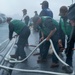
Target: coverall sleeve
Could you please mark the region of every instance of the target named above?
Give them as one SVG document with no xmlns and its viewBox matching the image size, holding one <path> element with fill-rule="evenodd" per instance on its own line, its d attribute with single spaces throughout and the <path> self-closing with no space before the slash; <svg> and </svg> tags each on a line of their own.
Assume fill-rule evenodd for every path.
<svg viewBox="0 0 75 75">
<path fill-rule="evenodd" d="M 9 23 L 9 38 L 11 41 L 13 33 L 14 32 L 14 28 L 12 24 L 13 23 Z"/>
</svg>

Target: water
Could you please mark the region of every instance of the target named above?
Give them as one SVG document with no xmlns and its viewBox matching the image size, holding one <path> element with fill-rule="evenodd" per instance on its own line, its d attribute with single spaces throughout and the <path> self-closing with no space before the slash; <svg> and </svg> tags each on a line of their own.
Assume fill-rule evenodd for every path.
<svg viewBox="0 0 75 75">
<path fill-rule="evenodd" d="M 4 24 L 0 24 L 0 43 L 7 39 L 8 37 L 9 32 L 8 25 L 7 23 L 2 23 Z"/>
</svg>

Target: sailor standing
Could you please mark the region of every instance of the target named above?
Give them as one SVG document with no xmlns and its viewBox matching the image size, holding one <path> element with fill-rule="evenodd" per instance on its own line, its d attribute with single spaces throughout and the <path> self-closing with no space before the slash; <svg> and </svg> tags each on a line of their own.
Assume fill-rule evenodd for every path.
<svg viewBox="0 0 75 75">
<path fill-rule="evenodd" d="M 25 9 L 21 10 L 23 11 L 23 16 L 21 20 L 23 22 L 28 26 L 30 19 L 28 15 L 27 14 L 27 10 Z"/>
</svg>

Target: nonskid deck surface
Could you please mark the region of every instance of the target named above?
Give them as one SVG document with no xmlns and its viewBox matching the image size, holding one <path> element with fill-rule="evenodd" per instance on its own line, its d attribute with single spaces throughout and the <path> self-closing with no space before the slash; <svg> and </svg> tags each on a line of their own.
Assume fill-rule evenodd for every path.
<svg viewBox="0 0 75 75">
<path fill-rule="evenodd" d="M 36 70 L 49 71 L 58 72 L 62 72 L 63 73 L 62 69 L 60 68 L 62 68 L 62 64 L 59 64 L 61 65 L 57 68 L 53 68 L 55 69 L 50 68 L 51 62 L 51 56 L 49 56 L 47 62 L 39 63 L 37 63 L 38 58 L 38 54 L 37 56 L 33 56 L 33 54 L 27 61 L 23 63 L 19 63 L 15 65 L 15 68 L 25 69 L 30 70 Z M 48 75 L 50 74 L 46 74 L 32 73 L 27 73 L 15 71 L 14 72 L 13 70 L 12 75 Z"/>
<path fill-rule="evenodd" d="M 31 57 L 28 58 L 27 61 L 26 61 L 22 63 L 16 63 L 14 66 L 14 68 L 22 69 L 31 70 L 36 70 L 49 71 L 61 73 L 65 73 L 64 72 L 62 69 L 63 63 L 62 65 L 59 61 L 59 67 L 57 68 L 50 68 L 51 64 L 52 64 L 51 59 L 51 55 L 49 56 L 47 62 L 39 63 L 37 63 L 38 57 L 39 55 L 34 56 L 32 53 Z M 29 41 L 29 45 L 35 45 L 35 46 L 39 43 L 38 39 L 39 41 L 39 36 L 38 32 L 34 32 L 31 28 L 31 34 L 28 41 Z M 38 73 L 32 73 L 17 71 L 12 71 L 12 74 L 10 75 L 52 75 L 54 74 L 50 74 Z M 7 39 L 8 35 L 7 37 L 8 34 L 8 28 L 4 26 L 1 28 L 0 29 L 2 29 L 2 31 L 3 31 L 5 27 L 5 32 L 4 31 L 3 36 L 0 36 L 1 38 L 0 41 L 3 42 L 1 40 L 5 40 L 5 36 Z M 25 48 L 26 54 L 27 55 L 35 48 L 33 47 L 27 47 L 29 48 Z M 6 50 L 2 53 L 0 54 L 5 55 L 5 53 L 8 51 Z M 15 46 L 13 50 L 11 53 L 12 54 L 13 54 L 15 50 Z M 75 60 L 73 60 L 73 63 L 75 63 Z M 75 65 L 74 67 L 74 72 L 75 70 Z M 34 52 L 36 53 L 39 51 L 35 52 L 37 51 Z M 75 57 L 75 53 L 74 56 L 72 57 Z M 0 56 L 1 59 L 0 60 L 3 58 L 1 57 Z M 6 32 L 7 30 L 7 33 L 4 33 Z M 0 34 L 2 34 L 1 31 Z M 8 64 L 10 64 L 9 61 Z M 1 71 L 0 74 L 2 73 Z M 3 37 L 4 37 L 4 38 L 3 39 Z M 63 58 L 62 57 L 62 59 L 63 59 Z"/>
</svg>

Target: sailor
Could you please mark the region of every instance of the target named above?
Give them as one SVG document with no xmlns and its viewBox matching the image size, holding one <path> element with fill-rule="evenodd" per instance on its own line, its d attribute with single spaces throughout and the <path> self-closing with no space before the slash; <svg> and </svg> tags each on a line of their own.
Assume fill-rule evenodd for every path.
<svg viewBox="0 0 75 75">
<path fill-rule="evenodd" d="M 41 31 L 41 35 L 43 35 L 41 36 L 40 41 L 41 41 L 46 38 L 46 41 L 41 45 L 40 55 L 41 57 L 37 60 L 38 63 L 45 62 L 47 61 L 48 50 L 49 50 L 50 42 L 49 42 L 49 39 L 51 39 L 53 43 L 54 47 L 58 55 L 59 54 L 58 39 L 60 38 L 58 37 L 58 23 L 53 19 L 51 17 L 48 16 L 42 16 L 42 17 L 33 18 L 33 21 L 35 21 L 35 24 L 39 26 L 39 29 Z M 57 57 L 55 56 L 54 52 L 52 56 L 52 64 L 51 64 L 51 68 L 58 67 L 59 66 Z M 35 20 L 36 20 L 36 21 Z"/>
<path fill-rule="evenodd" d="M 17 43 L 17 47 L 15 55 L 11 55 L 12 58 L 20 59 L 19 58 L 20 55 L 21 59 L 24 59 L 26 56 L 26 52 L 25 54 L 24 48 L 30 34 L 30 30 L 28 26 L 25 26 L 27 25 L 20 20 L 11 20 L 13 19 L 9 17 L 7 18 L 7 22 L 9 25 L 9 38 L 11 41 L 13 34 L 14 31 L 18 36 L 19 34 L 19 38 Z"/>
<path fill-rule="evenodd" d="M 53 18 L 53 12 L 49 9 L 49 5 L 48 1 L 43 1 L 41 4 L 42 9 L 39 16 L 51 16 L 49 17 Z"/>
<path fill-rule="evenodd" d="M 75 4 L 74 4 L 69 7 L 68 16 L 67 14 L 69 21 L 70 19 L 70 22 L 72 26 L 72 30 L 69 41 L 68 42 L 67 50 L 68 50 L 67 54 L 66 55 L 67 59 L 66 57 L 66 63 L 70 65 L 71 66 L 73 66 L 72 61 L 73 63 L 73 58 L 72 60 L 73 56 L 73 51 L 75 40 Z"/>
<path fill-rule="evenodd" d="M 23 12 L 23 16 L 21 20 L 23 22 L 28 26 L 30 19 L 28 15 L 27 14 L 27 9 L 23 9 L 22 12 Z"/>
<path fill-rule="evenodd" d="M 34 17 L 38 16 L 38 12 L 36 11 L 33 12 L 35 13 Z"/>
<path fill-rule="evenodd" d="M 37 32 L 39 31 L 37 26 L 35 25 L 35 21 L 33 24 L 33 30 Z M 35 18 L 39 16 L 37 12 L 38 11 L 34 11 L 35 15 L 32 17 Z"/>
<path fill-rule="evenodd" d="M 60 18 L 59 25 L 59 34 L 60 40 L 58 41 L 62 42 L 63 48 L 60 48 L 61 53 L 65 47 L 65 43 L 66 43 L 65 39 L 68 41 L 71 33 L 72 27 L 68 18 L 67 17 L 68 10 L 67 6 L 61 6 L 59 11 L 60 13 L 59 14 Z M 68 50 L 64 51 L 67 52 L 67 51 Z M 66 36 L 67 36 L 67 37 L 66 38 Z M 67 38 L 68 38 L 68 39 L 67 40 Z M 68 45 L 68 44 L 67 43 L 67 45 Z"/>
<path fill-rule="evenodd" d="M 23 12 L 23 16 L 21 20 L 23 22 L 29 27 L 30 25 L 30 18 L 27 14 L 27 9 L 23 9 L 22 12 Z M 28 40 L 26 46 L 27 48 L 28 46 Z"/>
<path fill-rule="evenodd" d="M 41 17 L 45 16 L 49 16 L 49 17 L 53 18 L 53 13 L 51 9 L 50 10 L 49 5 L 48 0 L 47 2 L 46 0 L 42 2 L 41 5 L 41 9 L 42 9 L 39 15 Z M 46 47 L 50 45 L 50 42 L 48 40 L 47 43 L 45 45 Z M 41 31 L 39 29 L 39 34 L 40 38 L 39 36 L 40 39 L 42 35 L 41 36 Z M 42 49 L 40 45 L 39 49 L 40 47 L 40 52 L 42 52 Z M 43 46 L 43 45 L 42 44 L 42 46 Z"/>
</svg>

